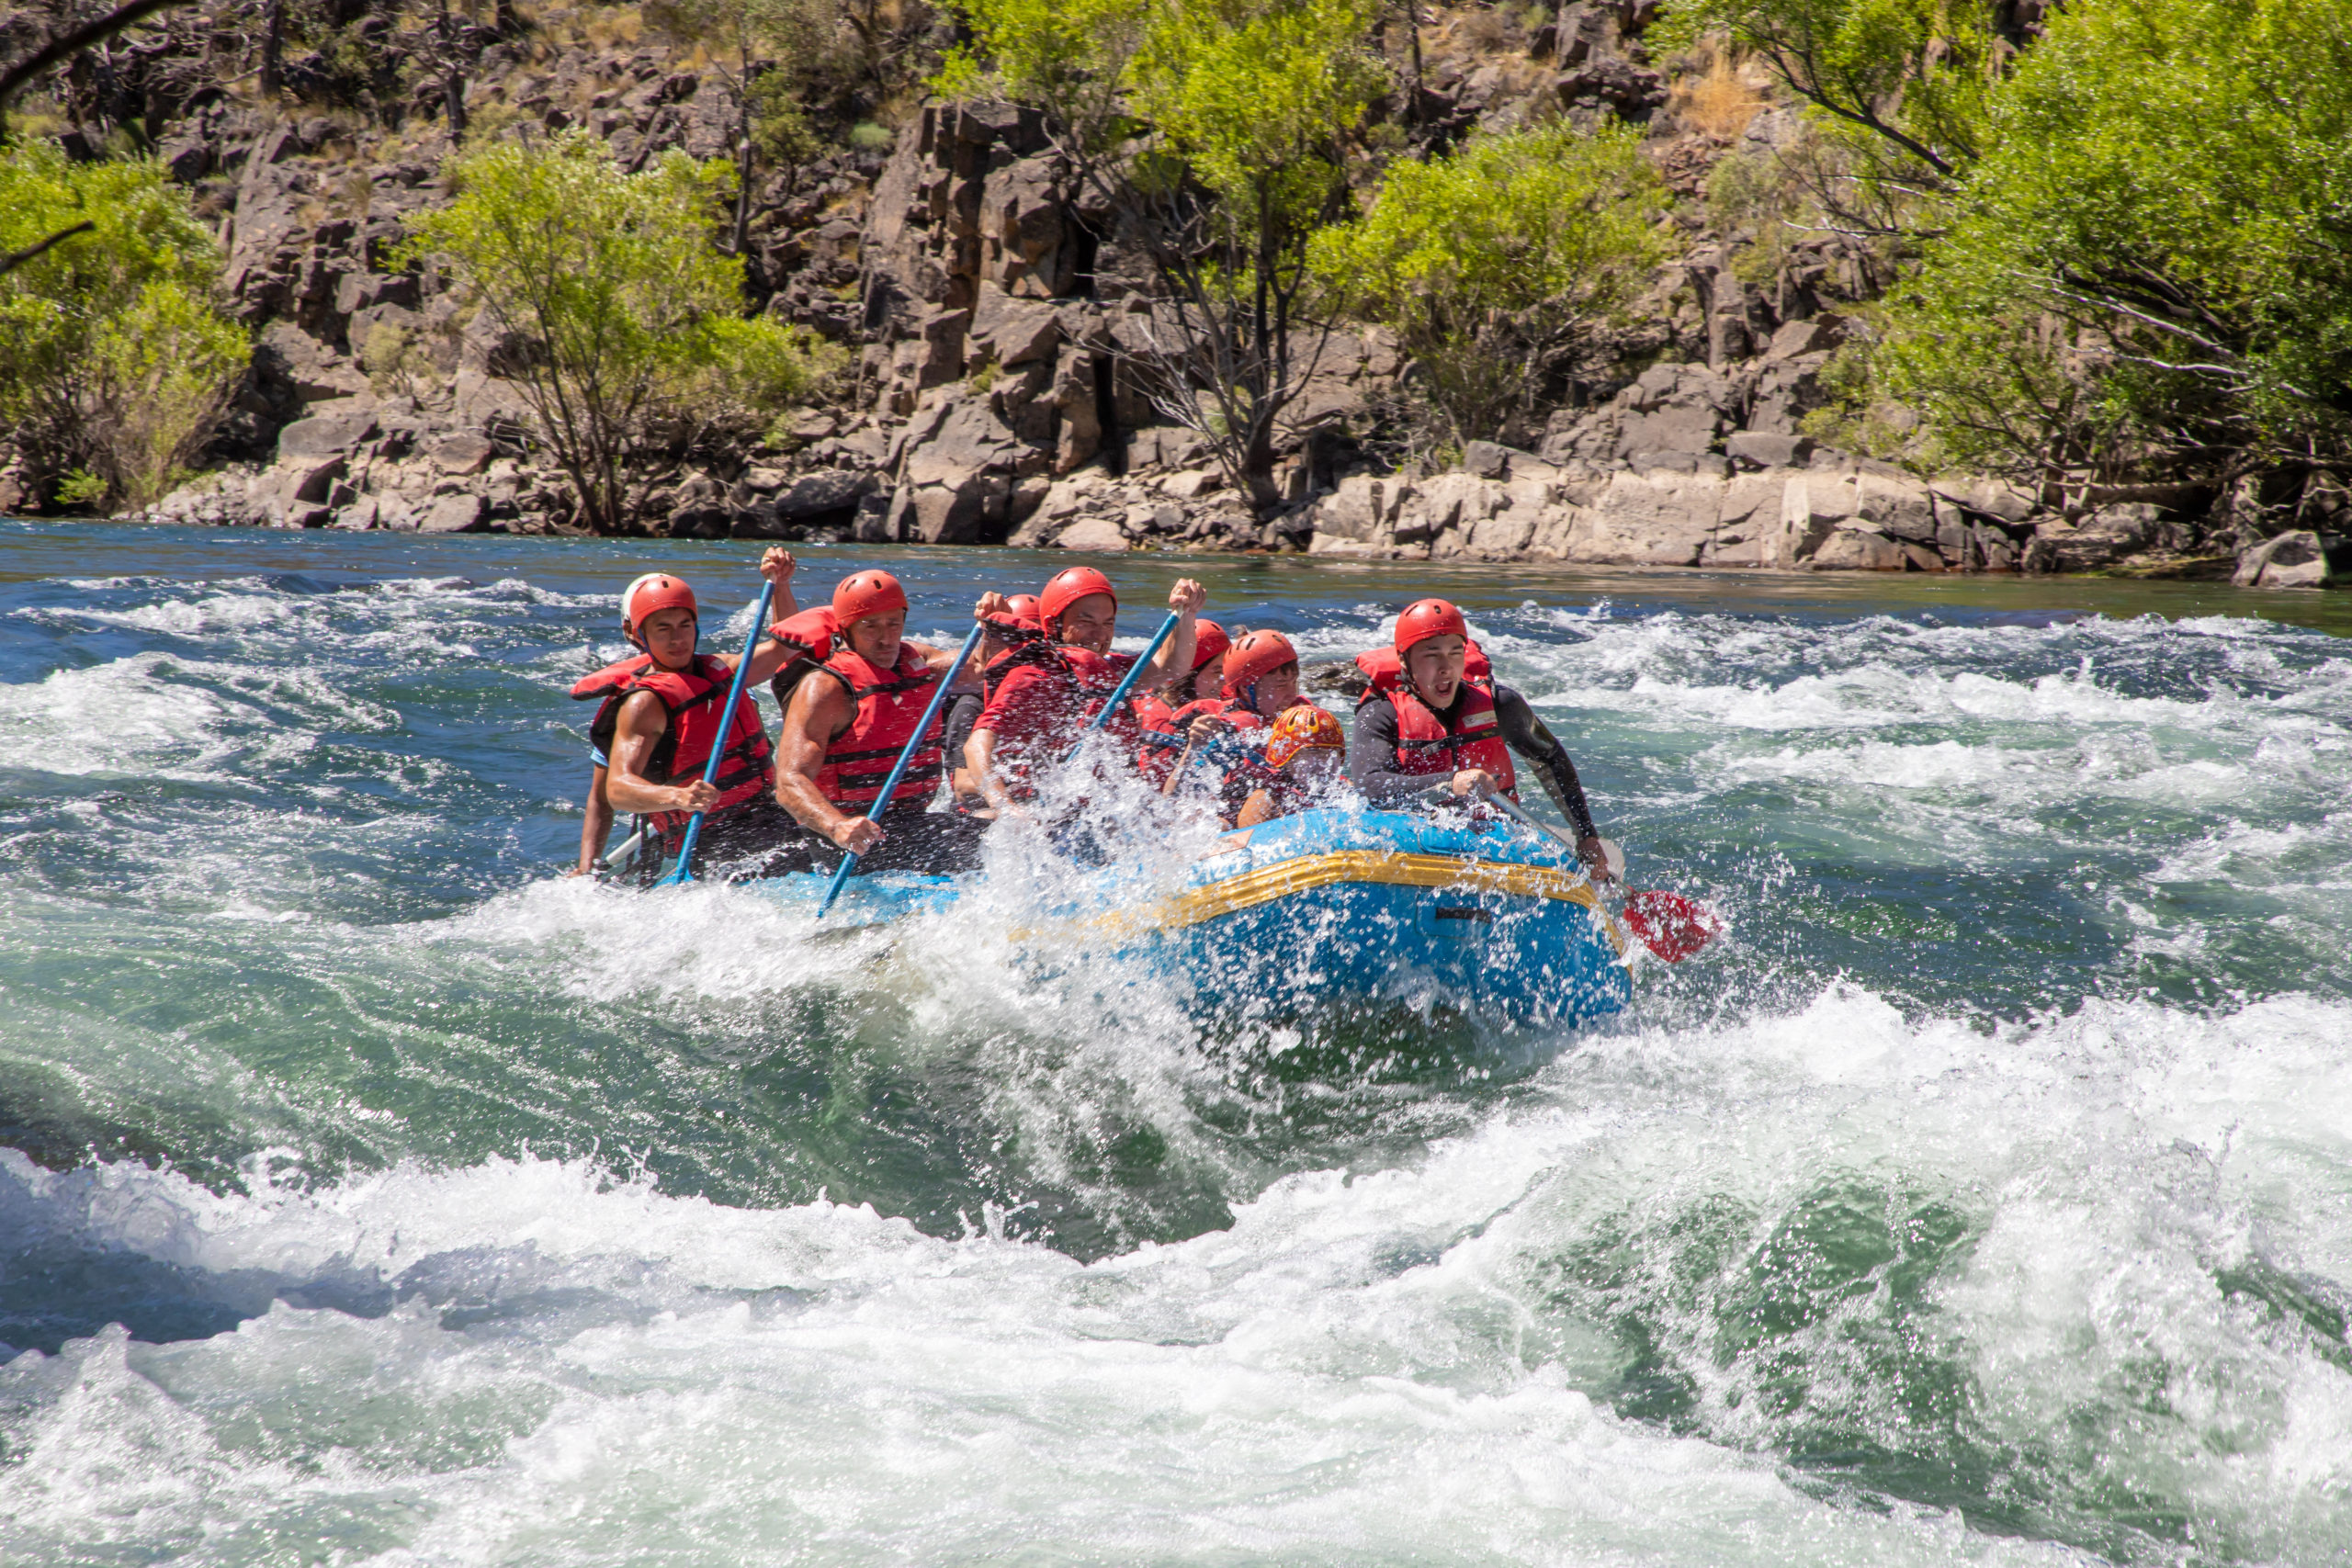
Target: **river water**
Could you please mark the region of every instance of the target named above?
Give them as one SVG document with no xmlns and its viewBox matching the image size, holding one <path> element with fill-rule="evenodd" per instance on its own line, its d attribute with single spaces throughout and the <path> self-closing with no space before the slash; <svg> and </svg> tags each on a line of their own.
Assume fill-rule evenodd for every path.
<svg viewBox="0 0 2352 1568">
<path fill-rule="evenodd" d="M 2352 608 L 2212 587 L 1429 570 L 1160 557 L 1119 562 L 1136 635 L 1178 566 L 1207 579 L 1217 615 L 1286 628 L 1314 658 L 1353 653 L 1421 591 L 1457 594 L 1498 664 L 1566 741 L 1638 881 L 1709 897 L 1731 929 L 1690 964 L 1641 967 L 1628 1012 L 1582 1034 L 1516 1034 L 1394 1011 L 1237 1042 L 1150 975 L 1023 968 L 983 914 L 836 937 L 741 889 L 639 896 L 556 877 L 578 841 L 586 714 L 562 688 L 619 652 L 615 594 L 639 570 L 680 570 L 714 606 L 751 601 L 750 547 L 270 534 L 0 523 L 0 1555 L 7 1564 L 2332 1562 L 2352 1558 Z M 910 579 L 915 630 L 949 637 L 977 589 L 1033 587 L 1049 563 L 1019 552 L 808 550 L 806 590 L 879 561 Z"/>
</svg>

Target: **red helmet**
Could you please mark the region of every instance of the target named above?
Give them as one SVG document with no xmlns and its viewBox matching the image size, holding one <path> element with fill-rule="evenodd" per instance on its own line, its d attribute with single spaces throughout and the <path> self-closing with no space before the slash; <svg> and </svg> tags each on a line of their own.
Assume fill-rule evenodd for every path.
<svg viewBox="0 0 2352 1568">
<path fill-rule="evenodd" d="M 876 570 L 859 572 L 842 580 L 832 592 L 831 607 L 838 622 L 844 626 L 858 619 L 894 611 L 904 612 L 908 607 L 907 596 L 898 580 L 888 572 Z"/>
<path fill-rule="evenodd" d="M 1219 624 L 1206 619 L 1195 619 L 1196 641 L 1193 667 L 1196 672 L 1214 660 L 1222 658 L 1231 645 L 1231 640 Z"/>
<path fill-rule="evenodd" d="M 1073 567 L 1057 573 L 1046 584 L 1039 597 L 1039 617 L 1041 626 L 1050 630 L 1067 610 L 1079 600 L 1096 593 L 1109 595 L 1116 604 L 1116 592 L 1107 577 L 1092 567 Z"/>
<path fill-rule="evenodd" d="M 683 607 L 698 616 L 698 607 L 693 590 L 682 580 L 660 571 L 642 575 L 630 583 L 621 595 L 621 618 L 624 634 L 636 640 L 636 628 L 650 615 L 662 610 Z"/>
<path fill-rule="evenodd" d="M 1345 739 L 1340 721 L 1329 712 L 1310 703 L 1301 702 L 1288 708 L 1273 720 L 1265 743 L 1264 756 L 1271 767 L 1284 768 L 1303 751 L 1322 750 L 1345 753 Z"/>
<path fill-rule="evenodd" d="M 1419 601 L 1408 607 L 1400 615 L 1396 626 L 1393 648 L 1400 657 L 1417 643 L 1436 636 L 1452 635 L 1468 637 L 1467 623 L 1459 610 L 1448 601 L 1432 598 Z"/>
<path fill-rule="evenodd" d="M 1015 619 L 1035 626 L 1042 626 L 1040 601 L 1035 594 L 1017 594 L 1010 597 L 1006 602 L 1007 610 Z"/>
<path fill-rule="evenodd" d="M 1225 657 L 1222 680 L 1223 694 L 1228 699 L 1238 699 L 1261 678 L 1298 660 L 1295 649 L 1282 633 L 1268 628 L 1249 632 L 1230 647 Z"/>
</svg>

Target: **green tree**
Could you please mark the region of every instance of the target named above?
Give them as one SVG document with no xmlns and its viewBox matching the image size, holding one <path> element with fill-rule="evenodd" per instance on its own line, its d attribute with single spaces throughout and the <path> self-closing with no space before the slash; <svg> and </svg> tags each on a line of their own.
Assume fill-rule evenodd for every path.
<svg viewBox="0 0 2352 1568">
<path fill-rule="evenodd" d="M 1956 185 L 1945 230 L 1928 242 L 1918 272 L 1894 293 L 1873 359 L 1886 389 L 1919 408 L 1951 457 L 2040 471 L 2052 480 L 2094 482 L 2132 473 L 2229 477 L 2261 466 L 2344 457 L 2352 407 L 2352 0 L 2078 0 L 2058 15 L 1990 106 L 1990 146 Z"/>
<path fill-rule="evenodd" d="M 520 344 L 507 367 L 539 426 L 539 434 L 573 487 L 584 520 L 598 531 L 616 531 L 628 517 L 627 463 L 661 429 L 701 425 L 725 410 L 714 403 L 727 387 L 746 384 L 743 367 L 770 403 L 805 399 L 827 367 L 822 353 L 775 322 L 740 319 L 742 262 L 717 252 L 707 236 L 712 192 L 729 176 L 724 164 L 699 165 L 674 151 L 638 175 L 624 174 L 594 139 L 571 131 L 548 141 L 498 141 L 453 162 L 454 201 L 412 219 L 403 258 L 442 257 L 491 321 Z"/>
<path fill-rule="evenodd" d="M 1314 372 L 1330 323 L 1315 307 L 1307 251 L 1314 233 L 1351 210 L 1350 182 L 1367 158 L 1360 134 L 1366 109 L 1388 79 L 1363 42 L 1372 13 L 1363 0 L 965 0 L 975 47 L 952 58 L 937 85 L 965 96 L 991 93 L 1044 108 L 1063 153 L 1125 242 L 1136 245 L 1156 269 L 1160 296 L 1125 355 L 1162 415 L 1203 436 L 1230 480 L 1262 510 L 1279 502 L 1272 478 L 1278 422 Z"/>
<path fill-rule="evenodd" d="M 213 427 L 230 387 L 250 355 L 245 333 L 213 307 L 212 292 L 221 264 L 217 245 L 178 189 L 153 160 L 74 164 L 53 141 L 20 141 L 0 156 L 0 254 L 18 254 L 78 223 L 90 229 L 26 256 L 0 279 L 0 416 L 36 481 L 51 490 L 72 479 L 72 498 L 129 509 L 149 504 L 179 480 Z"/>
<path fill-rule="evenodd" d="M 1881 177 L 1937 185 L 1955 175 L 1984 148 L 1986 105 L 2013 44 L 1999 32 L 1995 0 L 1689 0 L 1670 6 L 1655 40 L 1665 49 L 1687 47 L 1708 34 L 1719 35 L 1737 51 L 1759 56 L 1794 94 L 1829 122 L 1896 156 L 1894 165 L 1879 164 Z"/>
<path fill-rule="evenodd" d="M 1414 363 L 1413 376 L 1455 444 L 1494 435 L 1510 417 L 1529 408 L 1551 369 L 1633 299 L 1670 248 L 1658 225 L 1668 201 L 1663 183 L 1639 150 L 1639 133 L 1626 127 L 1589 133 L 1557 125 L 1475 140 L 1450 157 L 1394 164 L 1363 219 L 1321 231 L 1313 244 L 1316 269 L 1365 317 L 1390 325 Z"/>
</svg>

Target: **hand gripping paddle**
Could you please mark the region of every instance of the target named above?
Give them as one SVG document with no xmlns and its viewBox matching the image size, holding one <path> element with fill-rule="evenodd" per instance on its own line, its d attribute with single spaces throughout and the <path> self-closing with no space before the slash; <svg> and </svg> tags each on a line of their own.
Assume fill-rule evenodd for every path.
<svg viewBox="0 0 2352 1568">
<path fill-rule="evenodd" d="M 941 675 L 936 687 L 912 736 L 888 773 L 875 801 L 886 812 L 892 795 L 913 755 L 920 750 L 944 701 L 956 672 L 968 661 L 986 627 L 984 623 L 976 623 L 955 660 Z M 821 921 L 839 895 L 860 856 L 854 852 L 845 852 L 815 918 Z"/>
<path fill-rule="evenodd" d="M 774 583 L 764 583 L 752 615 L 752 626 L 735 670 L 704 777 L 705 784 L 714 784 L 728 747 L 726 741 L 758 640 L 767 623 L 767 615 L 774 592 Z M 675 868 L 658 882 L 656 886 L 684 885 L 694 881 L 691 859 L 706 813 L 699 810 L 694 813 L 685 829 Z"/>
<path fill-rule="evenodd" d="M 1679 963 L 1696 954 L 1723 931 L 1719 918 L 1701 904 L 1681 896 L 1659 890 L 1628 891 L 1623 913 L 1624 923 L 1655 955 L 1667 963 Z M 1487 802 L 1512 818 L 1575 851 L 1575 843 L 1567 836 L 1532 816 L 1506 796 L 1497 794 L 1487 796 Z M 1622 854 L 1611 856 L 1612 873 L 1622 877 Z"/>
</svg>

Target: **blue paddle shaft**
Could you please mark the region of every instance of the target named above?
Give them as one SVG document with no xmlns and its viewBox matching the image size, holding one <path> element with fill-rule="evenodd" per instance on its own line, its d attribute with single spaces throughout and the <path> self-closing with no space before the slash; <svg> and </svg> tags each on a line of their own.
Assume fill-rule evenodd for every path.
<svg viewBox="0 0 2352 1568">
<path fill-rule="evenodd" d="M 1180 624 L 1181 614 L 1170 612 L 1147 648 L 1129 669 L 1106 703 L 1082 726 L 1081 736 L 1104 727 L 1113 713 L 1124 703 L 1148 666 L 1151 660 Z M 1074 746 L 1063 760 L 1065 764 L 1077 754 L 1078 747 Z"/>
<path fill-rule="evenodd" d="M 876 800 L 880 810 L 887 811 L 892 795 L 913 755 L 922 746 L 946 697 L 955 674 L 968 660 L 985 629 L 985 623 L 976 623 L 951 666 L 944 672 L 918 727 L 886 778 Z M 830 886 L 816 918 L 821 920 L 836 899 L 859 858 L 855 852 L 846 852 Z"/>
<path fill-rule="evenodd" d="M 775 584 L 766 581 L 763 587 L 754 610 L 752 627 L 737 666 L 713 741 L 703 782 L 714 785 L 728 747 L 727 739 L 761 633 L 765 629 L 768 611 L 773 596 Z M 692 882 L 691 859 L 706 813 L 697 809 L 691 818 L 684 833 L 676 868 L 662 881 L 664 885 Z"/>
</svg>

